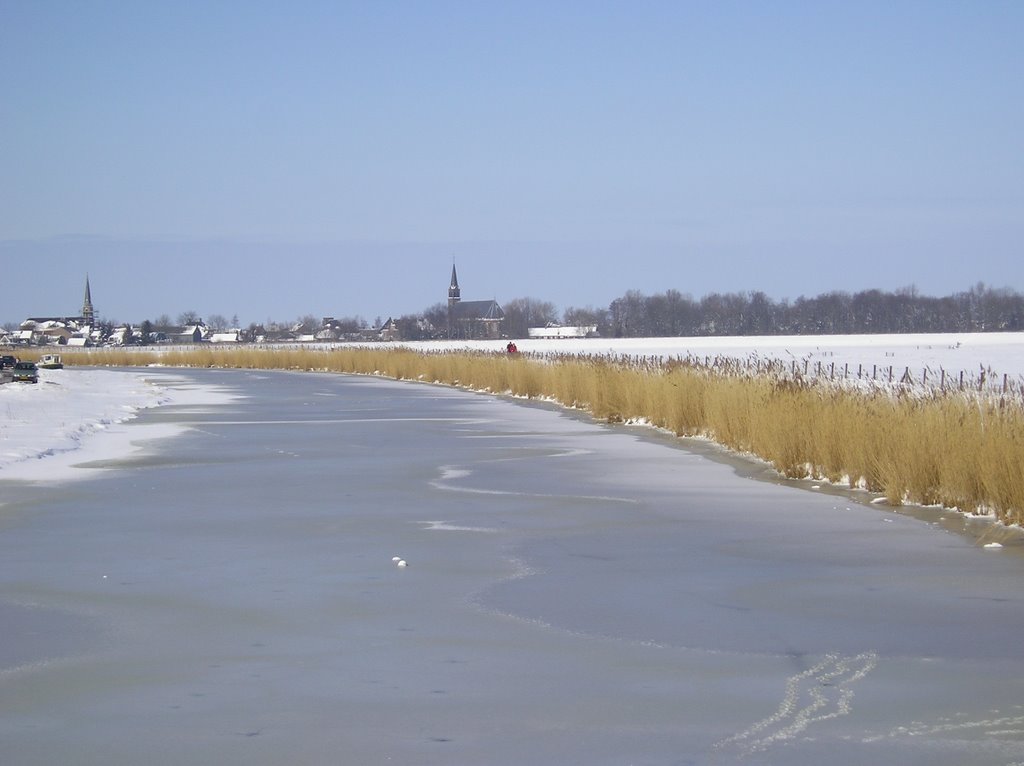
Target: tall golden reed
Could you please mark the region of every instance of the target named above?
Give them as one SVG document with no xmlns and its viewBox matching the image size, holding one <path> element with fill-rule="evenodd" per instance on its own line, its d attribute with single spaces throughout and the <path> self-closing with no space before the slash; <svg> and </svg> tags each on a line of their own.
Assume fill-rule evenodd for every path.
<svg viewBox="0 0 1024 766">
<path fill-rule="evenodd" d="M 882 493 L 893 504 L 941 505 L 971 513 L 993 513 L 1006 524 L 1024 523 L 1024 413 L 1019 403 L 953 393 L 922 396 L 853 390 L 774 377 L 716 372 L 679 363 L 628 362 L 585 356 L 533 357 L 483 353 L 426 353 L 400 348 L 202 347 L 153 351 L 97 349 L 64 351 L 65 363 L 110 366 L 166 366 L 317 371 L 382 375 L 393 379 L 433 382 L 522 397 L 544 398 L 591 413 L 595 418 L 612 422 L 646 422 L 681 436 L 704 435 L 731 449 L 763 458 L 785 477 L 823 479 Z"/>
</svg>

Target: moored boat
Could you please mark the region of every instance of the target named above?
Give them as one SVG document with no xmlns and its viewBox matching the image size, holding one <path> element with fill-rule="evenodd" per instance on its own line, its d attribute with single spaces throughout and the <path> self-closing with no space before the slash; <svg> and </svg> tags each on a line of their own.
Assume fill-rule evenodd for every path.
<svg viewBox="0 0 1024 766">
<path fill-rule="evenodd" d="M 38 367 L 44 369 L 63 369 L 63 364 L 59 354 L 45 354 L 40 359 L 38 363 Z"/>
</svg>

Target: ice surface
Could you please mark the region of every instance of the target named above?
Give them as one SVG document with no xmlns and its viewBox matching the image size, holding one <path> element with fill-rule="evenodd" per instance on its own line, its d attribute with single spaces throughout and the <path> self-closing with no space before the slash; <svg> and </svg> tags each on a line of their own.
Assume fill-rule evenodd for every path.
<svg viewBox="0 0 1024 766">
<path fill-rule="evenodd" d="M 228 414 L 202 405 L 148 408 L 137 422 L 166 422 L 186 430 L 124 459 L 89 482 L 21 486 L 22 507 L 4 513 L 0 537 L 0 614 L 6 643 L 0 657 L 0 735 L 5 763 L 129 764 L 244 763 L 250 766 L 323 763 L 666 764 L 849 766 L 863 763 L 996 766 L 1024 762 L 1021 559 L 1013 545 L 990 553 L 968 538 L 883 509 L 739 475 L 741 462 L 709 458 L 642 429 L 603 426 L 552 407 L 426 386 L 336 375 L 196 370 L 155 374 L 158 386 L 173 386 L 177 375 L 201 388 L 241 389 Z"/>
</svg>

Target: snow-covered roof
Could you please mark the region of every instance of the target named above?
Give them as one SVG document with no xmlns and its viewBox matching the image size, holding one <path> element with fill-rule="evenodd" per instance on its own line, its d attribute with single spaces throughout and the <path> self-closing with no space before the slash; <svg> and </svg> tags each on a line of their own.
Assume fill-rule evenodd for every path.
<svg viewBox="0 0 1024 766">
<path fill-rule="evenodd" d="M 452 306 L 452 316 L 458 320 L 465 320 L 498 321 L 504 318 L 503 310 L 495 300 L 480 300 L 478 301 L 463 301 L 456 303 Z"/>
</svg>

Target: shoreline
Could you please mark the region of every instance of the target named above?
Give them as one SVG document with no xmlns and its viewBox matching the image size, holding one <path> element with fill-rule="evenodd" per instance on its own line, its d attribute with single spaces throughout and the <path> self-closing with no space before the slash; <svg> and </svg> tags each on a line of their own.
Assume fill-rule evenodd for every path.
<svg viewBox="0 0 1024 766">
<path fill-rule="evenodd" d="M 704 436 L 678 436 L 670 431 L 650 423 L 631 422 L 610 423 L 597 419 L 585 410 L 552 400 L 525 397 L 459 387 L 468 392 L 504 398 L 522 405 L 558 411 L 585 422 L 601 427 L 624 430 L 644 440 L 692 453 L 729 467 L 742 478 L 829 495 L 879 511 L 910 518 L 972 540 L 980 547 L 995 541 L 1010 552 L 1024 556 L 1024 529 L 1021 525 L 1005 524 L 994 515 L 972 515 L 956 509 L 907 503 L 896 507 L 885 502 L 884 495 L 844 484 L 831 483 L 823 479 L 801 478 L 790 479 L 782 475 L 765 460 L 752 453 L 737 452 Z M 399 381 L 449 387 L 447 384 L 423 381 Z"/>
</svg>

